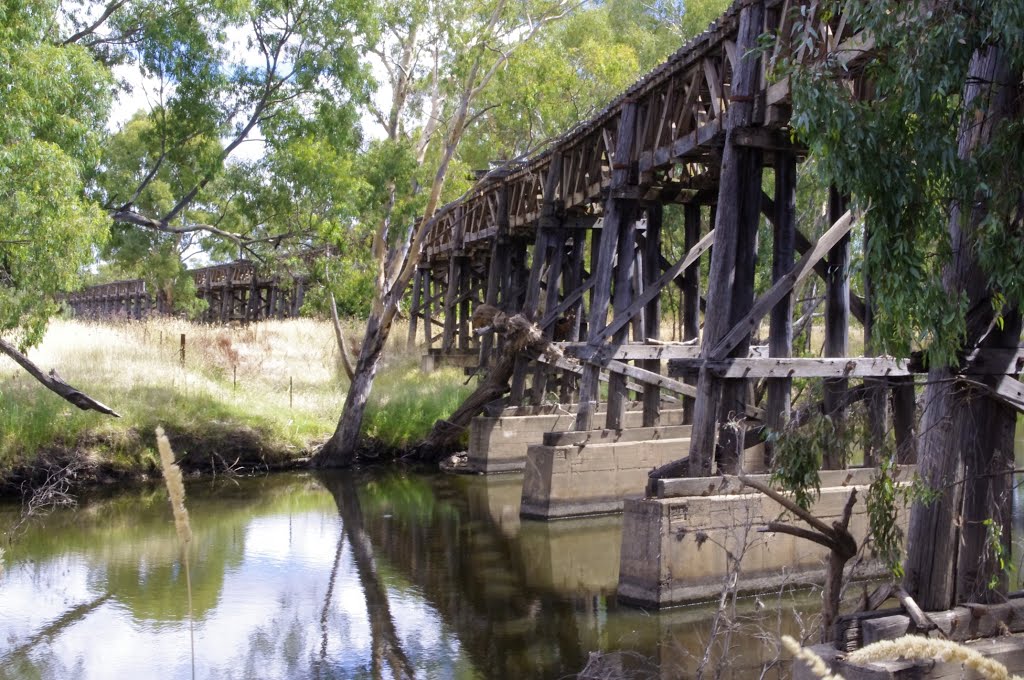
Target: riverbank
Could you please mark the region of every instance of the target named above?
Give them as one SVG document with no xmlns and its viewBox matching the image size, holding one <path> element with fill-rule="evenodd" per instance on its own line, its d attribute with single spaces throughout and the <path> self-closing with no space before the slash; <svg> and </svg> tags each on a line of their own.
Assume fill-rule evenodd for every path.
<svg viewBox="0 0 1024 680">
<path fill-rule="evenodd" d="M 55 368 L 66 381 L 121 413 L 119 419 L 79 410 L 43 388 L 11 362 L 0 356 L 0 495 L 19 494 L 24 484 L 34 485 L 57 473 L 79 484 L 145 479 L 158 473 L 153 429 L 162 424 L 187 471 L 212 471 L 285 468 L 301 465 L 333 432 L 348 389 L 330 322 L 307 319 L 262 322 L 243 327 L 204 326 L 173 319 L 154 319 L 149 321 L 108 323 L 62 320 L 53 321 L 41 345 L 28 353 L 44 370 Z M 364 429 L 369 453 L 394 454 L 423 437 L 436 419 L 447 416 L 469 391 L 461 372 L 452 368 L 425 375 L 418 370 L 419 351 L 405 351 L 405 331 L 396 327 L 375 386 Z M 356 342 L 361 336 L 359 321 L 345 322 L 346 336 Z M 180 351 L 184 334 L 184 361 Z"/>
</svg>

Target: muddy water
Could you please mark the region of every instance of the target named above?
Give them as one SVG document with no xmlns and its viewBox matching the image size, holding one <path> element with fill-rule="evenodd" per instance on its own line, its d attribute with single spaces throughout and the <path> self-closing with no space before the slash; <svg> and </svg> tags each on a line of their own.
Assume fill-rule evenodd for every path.
<svg viewBox="0 0 1024 680">
<path fill-rule="evenodd" d="M 284 474 L 260 478 L 193 481 L 187 489 L 194 539 L 191 551 L 192 636 L 186 580 L 165 492 L 157 488 L 84 501 L 77 509 L 58 511 L 20 528 L 5 547 L 0 585 L 0 678 L 190 678 L 214 678 L 564 678 L 588 668 L 600 678 L 677 678 L 695 676 L 714 626 L 714 604 L 649 613 L 619 605 L 615 599 L 622 518 L 610 517 L 547 523 L 519 521 L 520 475 L 458 477 L 392 473 Z M 794 590 L 740 601 L 731 638 L 710 655 L 710 666 L 725 658 L 725 678 L 759 677 L 762 666 L 776 658 L 778 633 L 813 636 L 817 593 Z M 20 508 L 0 505 L 0 531 L 10 532 Z M 1016 536 L 1024 536 L 1024 517 L 1017 502 Z M 785 677 L 785 670 L 777 667 L 764 677 Z"/>
</svg>

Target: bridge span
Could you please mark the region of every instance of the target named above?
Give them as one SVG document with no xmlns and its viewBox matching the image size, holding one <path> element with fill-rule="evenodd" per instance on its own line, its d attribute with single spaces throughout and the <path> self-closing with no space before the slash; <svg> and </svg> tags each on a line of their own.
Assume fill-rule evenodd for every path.
<svg viewBox="0 0 1024 680">
<path fill-rule="evenodd" d="M 852 97 L 870 97 L 866 68 L 874 41 L 840 14 L 823 16 L 818 4 L 781 0 L 737 0 L 719 19 L 597 114 L 561 136 L 535 157 L 491 170 L 465 196 L 441 208 L 433 220 L 413 286 L 410 343 L 421 333 L 431 360 L 491 368 L 502 351 L 503 337 L 472 326 L 481 309 L 524 315 L 539 325 L 554 351 L 519 353 L 507 397 L 493 404 L 471 426 L 469 465 L 483 472 L 523 469 L 522 516 L 546 519 L 624 511 L 619 596 L 646 606 L 667 606 L 709 596 L 730 569 L 739 569 L 741 591 L 776 587 L 781 579 L 822 579 L 826 548 L 791 536 L 747 532 L 779 516 L 780 507 L 736 481 L 735 474 L 764 472 L 772 459 L 771 434 L 796 419 L 824 413 L 841 433 L 854 404 L 867 414 L 863 461 L 847 462 L 838 447 L 824 452 L 821 498 L 813 511 L 827 523 L 841 518 L 852 488 L 859 490 L 850 528 L 860 541 L 868 530 L 863 498 L 883 452 L 893 450 L 905 476 L 915 465 L 915 377 L 923 368 L 905 358 L 850 355 L 852 326 L 872 348 L 872 281 L 863 281 L 864 298 L 851 292 L 851 261 L 864 239 L 851 237 L 860 220 L 847 197 L 833 187 L 828 193 L 826 227 L 818 236 L 796 221 L 797 167 L 808 154 L 791 127 L 792 102 L 789 81 L 773 76 L 779 61 L 826 60 Z M 824 292 L 822 357 L 794 358 L 794 317 L 812 315 L 814 308 L 795 311 L 794 289 L 816 276 Z M 683 340 L 671 343 L 661 337 L 661 293 L 672 286 L 681 291 Z M 682 213 L 684 256 L 669 258 L 663 233 L 666 206 Z M 794 381 L 820 389 L 820 402 L 794 412 Z M 771 258 L 757 259 L 762 219 L 772 238 Z M 1009 373 L 1018 366 L 1019 350 L 1007 361 L 990 362 L 989 373 Z M 758 271 L 771 284 L 758 295 L 755 287 Z M 713 561 L 694 559 L 699 551 L 716 553 Z"/>
</svg>

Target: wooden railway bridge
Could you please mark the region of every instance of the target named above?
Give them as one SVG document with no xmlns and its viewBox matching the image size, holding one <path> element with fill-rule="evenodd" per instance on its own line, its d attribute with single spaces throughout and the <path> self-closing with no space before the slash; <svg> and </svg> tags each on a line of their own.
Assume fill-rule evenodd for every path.
<svg viewBox="0 0 1024 680">
<path fill-rule="evenodd" d="M 274 318 L 288 318 L 298 316 L 303 302 L 307 283 L 306 276 L 293 276 L 289 281 L 279 276 L 260 276 L 255 264 L 247 260 L 190 270 L 198 298 L 206 302 L 207 306 L 201 316 L 202 321 L 225 323 L 235 321 L 246 322 Z M 154 314 L 172 314 L 173 310 L 166 294 L 161 291 L 150 291 L 145 280 L 136 279 L 115 282 L 89 287 L 68 296 L 67 302 L 76 316 L 87 318 L 108 318 L 143 319 Z"/>
<path fill-rule="evenodd" d="M 873 463 L 891 430 L 904 471 L 914 464 L 915 369 L 906 359 L 849 355 L 852 314 L 864 332 L 864 348 L 872 347 L 871 281 L 864 280 L 864 299 L 850 291 L 851 232 L 859 218 L 849 210 L 849 197 L 828 191 L 828 228 L 813 242 L 795 221 L 796 169 L 807 153 L 790 130 L 791 101 L 788 81 L 769 79 L 776 60 L 829 59 L 853 96 L 870 95 L 863 71 L 873 41 L 839 15 L 821 19 L 814 1 L 802 8 L 789 0 L 737 0 L 722 17 L 601 111 L 525 162 L 490 172 L 467 195 L 443 207 L 434 219 L 413 286 L 410 343 L 419 332 L 437 359 L 473 357 L 483 367 L 493 364 L 503 338 L 473 331 L 473 314 L 485 304 L 535 320 L 563 355 L 519 356 L 507 400 L 471 425 L 469 464 L 483 471 L 525 470 L 521 514 L 544 519 L 625 510 L 619 595 L 647 606 L 674 604 L 715 594 L 721 585 L 721 569 L 699 570 L 701 537 L 734 548 L 738 525 L 774 518 L 779 510 L 725 478 L 709 482 L 711 474 L 763 471 L 770 453 L 759 444 L 764 427 L 779 432 L 792 416 L 792 380 L 805 377 L 824 381 L 822 410 L 840 424 L 850 403 L 865 399 L 871 431 L 864 452 L 865 470 L 827 472 L 846 466 L 837 452 L 825 456 L 819 516 L 839 518 L 851 485 L 867 485 Z M 767 535 L 743 562 L 751 589 L 777 584 L 785 569 L 821 578 L 821 550 L 791 537 Z M 794 288 L 810 277 L 822 278 L 825 294 L 823 358 L 793 358 Z M 668 285 L 681 289 L 684 343 L 661 340 L 660 295 Z M 682 205 L 686 254 L 675 262 L 665 257 L 662 238 L 664 207 Z M 1020 405 L 1024 392 L 1010 375 L 1019 370 L 1017 350 L 981 369 L 1006 375 L 1001 394 Z M 757 239 L 762 217 L 772 226 L 772 261 L 757 262 Z M 792 41 L 794 17 L 813 24 L 816 42 Z M 755 296 L 756 268 L 770 272 L 771 287 Z M 768 316 L 767 348 L 751 345 Z M 852 525 L 862 534 L 867 523 L 860 500 Z M 774 192 L 762 191 L 763 170 L 772 169 Z M 764 34 L 776 36 L 767 51 L 758 44 Z"/>
</svg>

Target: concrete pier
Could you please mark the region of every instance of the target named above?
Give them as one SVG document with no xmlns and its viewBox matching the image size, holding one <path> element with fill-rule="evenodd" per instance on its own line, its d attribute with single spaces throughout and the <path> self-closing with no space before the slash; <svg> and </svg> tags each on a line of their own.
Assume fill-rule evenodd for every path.
<svg viewBox="0 0 1024 680">
<path fill-rule="evenodd" d="M 650 470 L 679 458 L 689 447 L 689 426 L 668 426 L 617 431 L 604 430 L 587 433 L 560 433 L 545 436 L 550 441 L 569 441 L 564 444 L 542 444 L 529 446 L 524 474 L 521 516 L 540 519 L 555 519 L 622 512 L 624 499 L 643 497 Z M 746 469 L 759 469 L 763 464 L 763 445 L 758 445 L 747 450 L 744 455 Z M 582 443 L 570 443 L 575 439 Z"/>
<path fill-rule="evenodd" d="M 733 476 L 666 480 L 660 484 L 663 497 L 625 500 L 618 596 L 621 600 L 644 607 L 660 608 L 717 598 L 730 567 L 727 552 L 741 556 L 738 583 L 739 592 L 753 593 L 777 589 L 784 584 L 809 584 L 822 582 L 827 550 L 818 544 L 788 535 L 756 531 L 769 521 L 790 518 L 776 502 L 742 485 Z M 842 471 L 822 471 L 821 496 L 810 511 L 827 523 L 839 519 L 851 490 L 856 489 L 858 496 L 849 530 L 860 542 L 869 528 L 865 505 L 866 491 L 875 473 L 874 469 L 853 469 Z M 870 563 L 860 576 L 880 575 L 884 569 L 880 563 Z M 900 481 L 910 480 L 914 467 L 902 467 Z M 905 525 L 906 513 L 902 513 L 899 521 Z M 766 482 L 768 475 L 757 476 Z"/>
<path fill-rule="evenodd" d="M 468 468 L 485 473 L 520 471 L 525 468 L 528 448 L 532 445 L 542 443 L 546 433 L 563 432 L 572 429 L 575 416 L 575 407 L 570 404 L 548 413 L 524 415 L 504 415 L 497 417 L 477 417 L 471 422 L 468 455 Z M 679 425 L 683 418 L 683 409 L 670 409 L 661 412 L 661 422 L 670 425 Z M 624 424 L 626 428 L 639 428 L 642 424 L 642 412 L 638 410 L 626 411 Z M 589 436 L 600 436 L 601 429 L 582 434 Z"/>
</svg>

